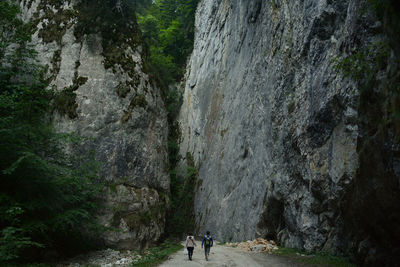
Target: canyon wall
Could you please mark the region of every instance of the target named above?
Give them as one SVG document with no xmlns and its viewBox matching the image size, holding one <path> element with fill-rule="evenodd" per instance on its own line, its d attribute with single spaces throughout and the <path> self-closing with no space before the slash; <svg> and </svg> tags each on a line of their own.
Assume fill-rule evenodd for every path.
<svg viewBox="0 0 400 267">
<path fill-rule="evenodd" d="M 101 165 L 100 174 L 108 186 L 103 198 L 105 202 L 98 218 L 102 224 L 113 229 L 98 236 L 104 245 L 119 248 L 141 248 L 157 241 L 164 230 L 165 217 L 169 188 L 169 177 L 165 167 L 167 163 L 167 125 L 166 112 L 160 91 L 143 70 L 143 48 L 139 30 L 136 21 L 130 21 L 124 28 L 116 29 L 108 36 L 104 38 L 99 29 L 104 21 L 97 21 L 91 29 L 84 29 L 91 26 L 79 23 L 79 19 L 90 15 L 79 9 L 80 1 L 31 0 L 21 2 L 24 20 L 31 23 L 33 32 L 32 44 L 37 52 L 40 63 L 46 66 L 50 82 L 50 87 L 57 92 L 53 101 L 53 124 L 59 132 L 76 133 L 86 139 L 80 151 L 71 151 L 78 154 L 82 152 L 95 151 L 97 160 Z"/>
<path fill-rule="evenodd" d="M 361 84 L 338 68 L 338 62 L 356 51 L 364 51 L 386 40 L 382 24 L 368 8 L 365 1 L 346 1 L 310 0 L 298 1 L 276 0 L 207 0 L 200 3 L 196 16 L 196 32 L 194 50 L 187 69 L 183 104 L 179 119 L 181 130 L 181 155 L 183 159 L 193 157 L 199 171 L 196 189 L 195 212 L 199 234 L 209 229 L 217 240 L 226 241 L 248 240 L 259 236 L 276 239 L 284 246 L 354 255 L 361 265 L 393 260 L 399 248 L 395 241 L 400 238 L 399 224 L 400 210 L 398 143 L 392 126 L 382 125 L 382 119 L 388 107 L 385 79 L 399 70 L 394 51 L 387 51 L 384 66 L 376 71 L 382 82 L 368 93 L 364 93 Z"/>
</svg>

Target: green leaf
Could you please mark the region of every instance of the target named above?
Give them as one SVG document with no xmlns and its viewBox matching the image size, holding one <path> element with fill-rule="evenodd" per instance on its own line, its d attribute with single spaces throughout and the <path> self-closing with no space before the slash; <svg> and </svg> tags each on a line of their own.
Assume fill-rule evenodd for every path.
<svg viewBox="0 0 400 267">
<path fill-rule="evenodd" d="M 21 157 L 20 157 L 14 162 L 13 162 L 11 166 L 2 171 L 3 174 L 8 175 L 12 174 L 21 164 L 23 161 L 27 159 L 32 157 L 32 158 L 36 156 L 32 153 L 28 152 L 23 152 Z"/>
</svg>

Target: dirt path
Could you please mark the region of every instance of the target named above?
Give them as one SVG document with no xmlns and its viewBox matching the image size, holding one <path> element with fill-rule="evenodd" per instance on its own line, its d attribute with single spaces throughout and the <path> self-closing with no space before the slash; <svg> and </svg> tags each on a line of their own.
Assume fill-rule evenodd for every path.
<svg viewBox="0 0 400 267">
<path fill-rule="evenodd" d="M 277 267 L 300 266 L 305 266 L 305 265 L 293 263 L 288 259 L 264 253 L 248 252 L 243 251 L 237 248 L 225 247 L 227 246 L 214 245 L 211 250 L 209 261 L 204 260 L 204 252 L 199 246 L 194 249 L 193 261 L 189 261 L 187 255 L 183 255 L 183 249 L 171 256 L 171 258 L 159 266 L 166 267 L 173 267 L 182 266 L 182 267 L 189 266 L 187 267 L 203 266 L 234 267 L 232 266 L 255 267 L 264 266 Z"/>
</svg>

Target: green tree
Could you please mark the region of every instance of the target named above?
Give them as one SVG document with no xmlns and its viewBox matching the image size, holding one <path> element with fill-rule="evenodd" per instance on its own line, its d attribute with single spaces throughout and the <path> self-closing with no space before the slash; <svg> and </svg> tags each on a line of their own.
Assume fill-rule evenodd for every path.
<svg viewBox="0 0 400 267">
<path fill-rule="evenodd" d="M 76 248 L 81 248 L 77 240 L 84 236 L 83 232 L 95 228 L 94 213 L 102 186 L 98 179 L 98 167 L 93 154 L 83 154 L 79 158 L 65 152 L 67 146 L 71 148 L 78 147 L 82 139 L 72 135 L 56 133 L 51 125 L 49 112 L 53 93 L 47 89 L 48 83 L 45 78 L 45 69 L 36 63 L 34 50 L 27 45 L 31 35 L 29 26 L 18 19 L 19 8 L 16 4 L 6 1 L 0 1 L 0 56 L 0 213 L 0 262 L 19 259 L 29 261 L 37 259 L 44 250 L 55 250 L 62 254 L 66 254 Z M 81 229 L 84 224 L 86 229 Z"/>
<path fill-rule="evenodd" d="M 159 32 L 160 34 L 159 22 L 157 18 L 151 14 L 148 14 L 144 16 L 138 16 L 138 22 L 141 26 L 142 35 L 145 41 L 149 44 L 156 44 L 159 40 Z"/>
<path fill-rule="evenodd" d="M 194 17 L 196 8 L 199 0 L 155 0 L 152 4 L 143 9 L 137 10 L 138 14 L 138 22 L 148 49 L 149 53 L 146 64 L 147 71 L 155 77 L 163 90 L 164 98 L 168 113 L 169 132 L 168 143 L 170 176 L 171 206 L 166 219 L 166 235 L 179 236 L 186 231 L 194 231 L 194 217 L 193 213 L 194 197 L 194 190 L 196 185 L 197 171 L 194 167 L 194 163 L 192 159 L 187 168 L 183 172 L 176 169 L 176 165 L 180 161 L 178 140 L 180 136 L 179 127 L 176 120 L 182 101 L 182 93 L 173 84 L 179 82 L 183 76 L 186 65 L 187 59 L 191 52 L 193 47 L 194 35 Z"/>
<path fill-rule="evenodd" d="M 174 59 L 176 64 L 180 66 L 185 64 L 186 60 L 184 57 L 188 55 L 184 53 L 185 49 L 184 44 L 185 46 L 185 37 L 182 31 L 182 23 L 178 20 L 173 20 L 167 29 L 161 29 L 160 35 L 160 39 L 164 52 L 168 51 L 167 54 L 171 55 Z"/>
<path fill-rule="evenodd" d="M 158 78 L 159 84 L 164 90 L 166 94 L 170 85 L 179 81 L 183 75 L 187 59 L 193 48 L 194 30 L 194 14 L 199 0 L 156 0 L 150 5 L 137 11 L 138 13 L 138 22 L 146 43 L 149 48 L 148 67 L 149 72 L 153 73 Z"/>
</svg>

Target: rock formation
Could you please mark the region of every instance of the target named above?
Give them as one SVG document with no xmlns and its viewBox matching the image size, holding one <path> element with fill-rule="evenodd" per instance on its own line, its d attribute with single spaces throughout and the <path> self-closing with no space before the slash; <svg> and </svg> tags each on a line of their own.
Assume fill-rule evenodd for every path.
<svg viewBox="0 0 400 267">
<path fill-rule="evenodd" d="M 30 22 L 34 31 L 32 42 L 42 64 L 47 66 L 50 79 L 50 85 L 57 93 L 54 99 L 54 126 L 61 132 L 73 132 L 88 138 L 81 150 L 86 151 L 94 150 L 101 165 L 101 175 L 108 185 L 104 208 L 100 213 L 100 220 L 103 225 L 118 229 L 122 231 L 109 231 L 100 236 L 105 245 L 118 248 L 138 248 L 147 246 L 158 239 L 163 232 L 165 220 L 165 209 L 169 187 L 169 179 L 165 166 L 167 159 L 167 126 L 166 113 L 160 91 L 143 71 L 142 43 L 136 21 L 131 21 L 125 28 L 113 31 L 110 36 L 105 37 L 95 28 L 87 35 L 79 26 L 79 19 L 80 11 L 78 1 L 29 0 L 21 2 L 24 20 Z"/>
<path fill-rule="evenodd" d="M 398 74 L 399 67 L 393 51 L 388 51 L 384 67 L 376 70 L 382 82 L 368 93 L 363 93 L 361 84 L 337 68 L 338 62 L 355 51 L 364 51 L 386 40 L 382 24 L 366 8 L 365 1 L 352 0 L 348 1 L 224 0 L 202 0 L 197 11 L 195 45 L 187 70 L 183 104 L 179 119 L 182 133 L 181 154 L 183 158 L 189 153 L 194 159 L 199 170 L 195 204 L 196 218 L 200 233 L 210 229 L 218 240 L 239 241 L 262 237 L 277 239 L 282 245 L 310 250 L 324 250 L 332 252 L 358 255 L 359 263 L 374 264 L 380 260 L 388 262 L 399 248 L 395 241 L 400 239 L 399 182 L 399 147 L 394 128 L 380 123 L 388 109 L 385 78 Z"/>
</svg>

